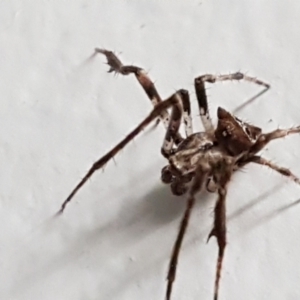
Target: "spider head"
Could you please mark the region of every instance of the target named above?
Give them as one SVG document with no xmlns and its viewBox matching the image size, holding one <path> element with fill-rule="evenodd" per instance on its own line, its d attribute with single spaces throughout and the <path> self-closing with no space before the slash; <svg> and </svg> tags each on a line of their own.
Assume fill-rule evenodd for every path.
<svg viewBox="0 0 300 300">
<path fill-rule="evenodd" d="M 224 109 L 219 107 L 217 112 L 218 118 L 218 124 L 217 128 L 215 132 L 215 136 L 219 144 L 220 144 L 232 155 L 237 155 L 249 150 L 252 145 L 256 142 L 262 131 L 259 127 L 254 126 L 242 121 Z"/>
<path fill-rule="evenodd" d="M 194 172 L 196 167 L 199 160 L 203 155 L 203 153 L 210 149 L 214 146 L 214 139 L 208 134 L 204 132 L 200 132 L 193 134 L 188 137 L 180 143 L 175 151 L 169 158 L 170 168 L 175 176 L 184 176 L 193 172 Z"/>
<path fill-rule="evenodd" d="M 187 185 L 192 179 L 198 162 L 201 157 L 201 151 L 196 148 L 191 149 L 182 149 L 174 152 L 169 158 L 169 164 L 163 168 L 161 174 L 161 179 L 163 183 L 170 184 L 171 190 L 173 194 L 179 196 L 184 194 L 188 189 Z"/>
</svg>

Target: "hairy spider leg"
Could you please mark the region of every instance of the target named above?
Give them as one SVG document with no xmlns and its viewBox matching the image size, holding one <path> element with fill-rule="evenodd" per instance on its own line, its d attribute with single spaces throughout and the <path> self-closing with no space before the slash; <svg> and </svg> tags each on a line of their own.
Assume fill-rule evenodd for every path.
<svg viewBox="0 0 300 300">
<path fill-rule="evenodd" d="M 191 107 L 189 94 L 188 92 L 183 94 L 182 95 L 182 99 L 183 113 L 183 117 L 185 132 L 186 137 L 187 137 L 193 134 L 193 127 L 191 115 Z"/>
<path fill-rule="evenodd" d="M 297 127 L 293 127 L 286 129 L 277 129 L 269 133 L 265 133 L 260 135 L 260 136 L 256 142 L 251 148 L 249 152 L 251 154 L 255 154 L 261 150 L 271 141 L 275 139 L 278 139 L 283 138 L 290 134 L 299 133 L 300 133 L 300 126 L 295 126 Z"/>
<path fill-rule="evenodd" d="M 185 97 L 188 92 L 185 90 L 179 90 L 167 99 L 157 104 L 146 118 L 136 127 L 120 142 L 102 157 L 97 161 L 96 161 L 84 177 L 76 186 L 71 193 L 63 203 L 59 212 L 62 213 L 67 205 L 78 191 L 86 182 L 93 174 L 95 171 L 100 169 L 128 144 L 132 140 L 140 133 L 154 120 L 160 115 L 161 111 L 165 110 L 174 106 L 177 106 L 181 99 Z"/>
<path fill-rule="evenodd" d="M 270 85 L 256 78 L 248 76 L 240 72 L 224 75 L 216 75 L 208 74 L 202 75 L 198 77 L 194 80 L 195 89 L 200 113 L 201 120 L 206 132 L 213 135 L 214 131 L 214 127 L 210 116 L 205 88 L 205 82 L 214 83 L 218 81 L 239 80 L 243 80 L 254 83 L 259 85 L 264 86 L 264 90 L 258 94 L 254 97 L 247 101 L 247 104 L 250 100 L 252 101 L 262 94 L 266 92 L 270 87 Z M 239 110 L 241 107 L 239 107 L 235 110 Z"/>
<path fill-rule="evenodd" d="M 181 221 L 177 237 L 173 248 L 168 270 L 167 281 L 166 300 L 171 300 L 172 287 L 176 277 L 176 272 L 178 261 L 178 259 L 184 236 L 187 228 L 191 213 L 195 203 L 195 194 L 201 190 L 203 183 L 206 179 L 206 177 L 211 167 L 207 164 L 201 164 L 199 166 L 192 183 L 189 193 L 189 197 L 188 197 L 185 211 Z"/>
<path fill-rule="evenodd" d="M 214 300 L 218 300 L 219 288 L 220 279 L 221 277 L 222 265 L 224 257 L 225 249 L 227 243 L 226 236 L 226 204 L 227 186 L 230 180 L 231 176 L 233 172 L 233 166 L 227 166 L 224 168 L 222 168 L 223 172 L 218 174 L 220 177 L 217 182 L 219 186 L 218 189 L 218 199 L 214 209 L 214 223 L 213 228 L 208 236 L 208 240 L 213 236 L 215 236 L 217 240 L 219 250 L 218 251 L 218 256 L 216 270 L 214 292 Z"/>
<path fill-rule="evenodd" d="M 161 152 L 164 157 L 168 158 L 172 152 L 173 148 L 173 144 L 180 127 L 181 123 L 182 116 L 183 116 L 186 135 L 188 136 L 192 134 L 192 124 L 190 116 L 190 105 L 189 94 L 186 90 L 182 90 L 175 95 L 177 99 L 177 103 L 174 105 L 172 107 L 171 117 L 169 123 L 162 147 Z"/>
<path fill-rule="evenodd" d="M 288 169 L 277 165 L 266 159 L 260 156 L 254 156 L 250 158 L 249 159 L 246 163 L 251 162 L 265 166 L 266 166 L 281 174 L 282 175 L 287 177 L 296 183 L 300 185 L 300 178 L 299 178 L 295 175 Z"/>
<path fill-rule="evenodd" d="M 119 58 L 111 51 L 103 49 L 96 48 L 94 52 L 99 53 L 106 55 L 107 63 L 110 67 L 109 72 L 115 72 L 119 74 L 125 75 L 134 74 L 150 100 L 153 105 L 154 106 L 163 101 L 159 94 L 154 84 L 150 78 L 147 74 L 145 70 L 139 67 L 131 65 L 123 65 Z M 167 110 L 162 110 L 160 113 L 159 118 L 163 123 L 166 129 L 168 128 L 169 124 L 170 118 L 169 114 Z M 174 139 L 175 145 L 179 144 L 183 139 L 178 131 Z"/>
</svg>

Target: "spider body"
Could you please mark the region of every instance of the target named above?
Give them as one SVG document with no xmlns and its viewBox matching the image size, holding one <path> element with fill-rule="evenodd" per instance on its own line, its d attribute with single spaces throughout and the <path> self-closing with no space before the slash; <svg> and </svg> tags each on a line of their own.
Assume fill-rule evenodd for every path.
<svg viewBox="0 0 300 300">
<path fill-rule="evenodd" d="M 230 157 L 239 156 L 250 151 L 251 147 L 255 144 L 262 131 L 261 129 L 257 127 L 244 122 L 231 114 L 223 108 L 219 107 L 217 112 L 218 120 L 218 124 L 216 129 L 213 134 L 202 132 L 195 133 L 189 136 L 180 143 L 176 149 L 173 149 L 172 154 L 166 156 L 169 161 L 169 165 L 165 166 L 162 170 L 162 174 L 161 178 L 164 183 L 171 184 L 171 190 L 174 195 L 182 195 L 188 191 L 187 184 L 193 179 L 197 165 L 214 164 L 222 164 L 222 158 L 226 157 L 230 161 Z M 212 169 L 207 176 L 206 185 L 207 192 L 216 192 L 217 187 Z"/>
<path fill-rule="evenodd" d="M 300 179 L 292 173 L 289 169 L 281 167 L 258 155 L 258 152 L 273 140 L 282 138 L 290 134 L 300 133 L 300 126 L 293 127 L 286 129 L 278 129 L 264 134 L 260 128 L 244 122 L 220 106 L 217 111 L 218 123 L 215 129 L 210 117 L 205 89 L 205 83 L 214 83 L 218 81 L 243 80 L 265 87 L 263 91 L 250 100 L 253 100 L 269 89 L 269 85 L 258 79 L 246 75 L 239 72 L 226 75 L 220 75 L 216 76 L 208 74 L 197 77 L 194 82 L 201 120 L 204 128 L 203 132 L 193 132 L 189 94 L 187 90 L 181 89 L 163 101 L 156 89 L 154 84 L 143 69 L 132 65 L 124 66 L 113 52 L 102 49 L 95 49 L 95 53 L 100 53 L 106 56 L 110 68 L 109 72 L 114 72 L 124 75 L 134 74 L 154 106 L 153 110 L 122 140 L 108 152 L 93 164 L 91 168 L 63 203 L 60 212 L 61 214 L 67 205 L 78 191 L 96 171 L 100 169 L 116 155 L 154 120 L 162 121 L 167 131 L 161 149 L 161 153 L 166 159 L 168 163 L 161 171 L 161 179 L 164 183 L 169 184 L 173 194 L 178 195 L 188 194 L 186 208 L 182 217 L 177 238 L 174 245 L 170 260 L 167 279 L 166 300 L 171 300 L 172 287 L 175 279 L 179 253 L 195 201 L 195 196 L 201 189 L 204 184 L 209 192 L 216 192 L 217 198 L 214 210 L 214 220 L 213 227 L 207 238 L 215 236 L 218 246 L 218 254 L 214 290 L 214 300 L 218 300 L 220 278 L 227 239 L 226 232 L 226 197 L 228 185 L 232 175 L 235 171 L 249 163 L 254 163 L 266 166 L 291 179 L 296 183 L 300 185 Z M 186 138 L 183 138 L 179 132 L 182 120 L 184 125 Z"/>
</svg>

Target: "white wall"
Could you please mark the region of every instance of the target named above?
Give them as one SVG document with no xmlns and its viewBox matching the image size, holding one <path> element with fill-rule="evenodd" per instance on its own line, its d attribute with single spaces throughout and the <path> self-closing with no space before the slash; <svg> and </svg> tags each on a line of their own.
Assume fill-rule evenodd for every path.
<svg viewBox="0 0 300 300">
<path fill-rule="evenodd" d="M 300 33 L 300 2 L 263 0 L 191 1 L 118 1 L 11 1 L 0 2 L 0 121 L 0 158 L 1 162 L 0 181 L 0 300 L 89 300 L 134 299 L 153 300 L 164 299 L 166 273 L 170 254 L 184 207 L 184 199 L 171 196 L 169 189 L 160 182 L 160 170 L 166 163 L 159 153 L 164 133 L 162 126 L 137 138 L 112 162 L 107 165 L 104 172 L 97 172 L 78 194 L 61 217 L 53 218 L 66 196 L 94 162 L 134 127 L 151 110 L 151 105 L 133 76 L 124 77 L 108 74 L 104 56 L 91 57 L 94 47 L 103 47 L 116 51 L 125 63 L 134 63 L 148 70 L 164 98 L 180 87 L 191 91 L 195 127 L 201 131 L 192 80 L 198 75 L 206 73 L 228 73 L 240 70 L 269 82 L 273 86 L 270 91 L 240 112 L 239 116 L 269 131 L 279 126 L 286 127 L 300 123 Z M 261 166 L 250 166 L 233 177 L 228 196 L 228 243 L 222 276 L 220 299 L 291 300 L 300 299 L 299 206 L 287 207 L 299 198 L 300 188 L 288 180 Z M 172 300 L 191 299 L 212 299 L 217 249 L 216 240 L 205 243 L 213 220 L 214 196 L 203 193 L 199 198 L 185 239 Z M 224 83 L 209 86 L 210 106 L 214 119 L 217 105 L 232 110 L 261 89 L 248 83 Z M 300 136 L 292 136 L 275 142 L 263 151 L 264 156 L 292 169 L 300 177 Z"/>
</svg>

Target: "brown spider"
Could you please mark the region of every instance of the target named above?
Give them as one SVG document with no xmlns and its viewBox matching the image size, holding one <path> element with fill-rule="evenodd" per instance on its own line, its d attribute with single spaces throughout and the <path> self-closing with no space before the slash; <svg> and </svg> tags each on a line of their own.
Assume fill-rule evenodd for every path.
<svg viewBox="0 0 300 300">
<path fill-rule="evenodd" d="M 143 69 L 132 65 L 124 66 L 113 52 L 96 48 L 94 53 L 100 53 L 105 55 L 110 68 L 109 72 L 114 72 L 124 75 L 134 74 L 154 106 L 150 114 L 132 131 L 119 143 L 97 161 L 93 165 L 85 176 L 74 189 L 61 206 L 61 214 L 76 193 L 95 172 L 100 169 L 122 149 L 147 126 L 154 120 L 161 120 L 166 128 L 166 135 L 161 150 L 163 156 L 167 159 L 168 163 L 161 171 L 161 178 L 163 182 L 170 185 L 172 193 L 176 195 L 181 195 L 188 192 L 186 208 L 182 218 L 177 238 L 172 251 L 167 278 L 166 300 L 171 300 L 172 285 L 175 279 L 178 258 L 183 239 L 195 201 L 195 196 L 204 184 L 209 192 L 216 192 L 218 196 L 214 211 L 214 225 L 208 236 L 208 241 L 212 235 L 216 237 L 219 249 L 216 270 L 214 293 L 214 300 L 218 299 L 219 284 L 226 242 L 226 202 L 227 187 L 233 172 L 251 162 L 270 167 L 272 169 L 300 184 L 300 180 L 290 170 L 276 165 L 256 154 L 261 150 L 272 140 L 282 138 L 291 133 L 300 133 L 300 126 L 284 129 L 278 129 L 268 133 L 262 133 L 261 129 L 242 121 L 224 109 L 219 107 L 217 112 L 218 120 L 217 129 L 213 125 L 209 113 L 205 88 L 205 82 L 212 83 L 217 81 L 236 80 L 244 80 L 258 84 L 265 88 L 261 94 L 271 87 L 262 81 L 245 75 L 239 72 L 227 75 L 216 76 L 207 74 L 196 78 L 194 82 L 201 118 L 205 131 L 193 133 L 190 112 L 190 103 L 188 91 L 183 89 L 177 91 L 163 102 L 153 83 Z M 182 137 L 179 132 L 182 117 L 184 121 L 186 138 Z M 171 116 L 167 111 L 171 107 Z"/>
</svg>

